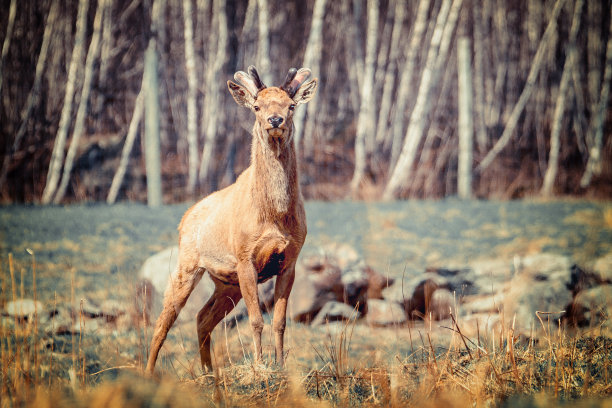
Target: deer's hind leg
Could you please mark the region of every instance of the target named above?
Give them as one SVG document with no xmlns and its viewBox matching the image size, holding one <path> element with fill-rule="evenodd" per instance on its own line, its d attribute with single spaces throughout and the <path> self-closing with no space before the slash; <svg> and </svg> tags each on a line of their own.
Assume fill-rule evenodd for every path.
<svg viewBox="0 0 612 408">
<path fill-rule="evenodd" d="M 154 369 L 159 352 L 167 336 L 168 332 L 176 320 L 181 310 L 184 306 L 189 296 L 201 278 L 203 273 L 202 269 L 191 263 L 187 266 L 183 266 L 179 260 L 178 272 L 169 279 L 169 283 L 164 296 L 163 309 L 156 322 L 155 328 L 151 344 L 149 356 L 146 369 L 148 373 L 152 374 Z"/>
<path fill-rule="evenodd" d="M 211 334 L 216 325 L 231 311 L 241 298 L 241 294 L 238 286 L 221 284 L 217 284 L 214 293 L 208 301 L 199 312 L 197 316 L 197 328 L 201 361 L 202 367 L 205 372 L 212 370 L 212 363 L 210 347 L 211 343 Z"/>
</svg>

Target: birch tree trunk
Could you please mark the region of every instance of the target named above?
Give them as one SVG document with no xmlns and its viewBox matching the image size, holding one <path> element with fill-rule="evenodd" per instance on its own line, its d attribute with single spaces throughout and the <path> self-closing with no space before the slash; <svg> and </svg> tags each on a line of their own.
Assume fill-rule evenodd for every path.
<svg viewBox="0 0 612 408">
<path fill-rule="evenodd" d="M 144 90 L 146 86 L 145 78 L 143 74 L 143 80 L 141 85 L 141 89 L 136 99 L 132 116 L 129 126 L 124 146 L 122 152 L 119 166 L 113 178 L 107 199 L 107 204 L 114 204 L 115 202 L 125 175 L 129 161 L 129 157 L 131 153 L 138 129 L 140 123 L 143 115 L 144 107 Z"/>
<path fill-rule="evenodd" d="M 383 81 L 383 90 L 381 100 L 375 139 L 379 146 L 383 143 L 385 136 L 389 129 L 389 116 L 392 104 L 392 99 L 398 63 L 401 49 L 399 45 L 400 38 L 402 34 L 402 28 L 404 23 L 406 6 L 401 0 L 395 0 L 395 9 L 393 27 L 390 42 L 390 52 L 389 59 Z"/>
<path fill-rule="evenodd" d="M 455 29 L 461 6 L 463 0 L 454 0 L 451 7 L 451 0 L 447 0 L 442 3 L 427 58 L 426 64 L 423 71 L 416 102 L 411 115 L 401 154 L 387 184 L 383 193 L 383 199 L 388 200 L 394 198 L 405 185 L 410 176 L 417 151 L 418 146 L 423 135 L 428 121 L 427 119 L 432 108 L 431 92 L 437 83 L 442 71 L 441 66 L 447 55 L 450 43 L 450 37 Z"/>
<path fill-rule="evenodd" d="M 483 14 L 481 9 L 482 5 L 478 2 L 474 0 L 472 2 L 472 8 L 474 23 L 473 31 L 474 43 L 474 110 L 475 132 L 477 145 L 480 152 L 485 152 L 488 142 L 487 130 L 484 118 L 484 94 L 485 84 L 484 55 L 485 51 L 483 27 Z"/>
<path fill-rule="evenodd" d="M 603 82 L 601 86 L 599 101 L 597 108 L 593 113 L 592 120 L 588 131 L 593 135 L 589 138 L 594 141 L 589 153 L 589 157 L 584 175 L 581 180 L 581 187 L 586 188 L 590 183 L 593 175 L 598 175 L 601 173 L 602 159 L 603 133 L 604 121 L 606 113 L 606 109 L 610 93 L 610 88 L 612 80 L 612 7 L 610 13 L 609 31 L 606 52 L 605 68 Z"/>
<path fill-rule="evenodd" d="M 269 23 L 270 19 L 268 11 L 268 0 L 258 0 L 258 26 L 259 30 L 258 43 L 257 66 L 258 71 L 260 74 L 263 81 L 266 85 L 270 86 L 270 81 L 272 77 L 270 60 L 269 41 Z"/>
<path fill-rule="evenodd" d="M 549 197 L 553 195 L 553 189 L 558 169 L 558 165 L 560 146 L 560 136 L 564 115 L 566 102 L 570 89 L 570 82 L 575 62 L 576 46 L 575 46 L 577 34 L 580 26 L 580 21 L 582 12 L 583 0 L 575 0 L 574 11 L 564 66 L 559 88 L 552 124 L 549 159 L 541 191 L 542 196 Z"/>
<path fill-rule="evenodd" d="M 84 46 L 87 18 L 87 13 L 89 2 L 88 0 L 79 0 L 77 18 L 75 40 L 68 73 L 64 102 L 52 153 L 48 171 L 46 184 L 42 196 L 42 204 L 49 204 L 52 200 L 56 190 L 60 177 L 64 156 L 64 151 L 71 120 L 73 102 L 78 70 L 81 63 Z"/>
<path fill-rule="evenodd" d="M 378 22 L 378 13 L 379 5 L 378 0 L 368 0 L 367 6 L 368 12 L 368 16 L 366 46 L 365 71 L 362 80 L 360 111 L 357 124 L 357 132 L 355 142 L 355 168 L 352 180 L 350 185 L 351 193 L 355 198 L 365 174 L 367 163 L 366 146 L 366 137 L 374 137 L 375 121 L 374 101 L 372 97 L 373 91 L 376 57 L 376 53 Z"/>
<path fill-rule="evenodd" d="M 509 142 L 527 102 L 533 91 L 535 83 L 543 61 L 545 53 L 548 47 L 554 47 L 553 41 L 557 39 L 554 35 L 557 25 L 557 20 L 566 0 L 557 0 L 553 9 L 551 18 L 543 35 L 535 55 L 523 90 L 509 117 L 508 121 L 500 138 L 474 171 L 481 173 L 489 166 L 497 155 Z"/>
<path fill-rule="evenodd" d="M 16 0 L 11 0 L 9 8 L 8 23 L 7 21 L 6 32 L 3 42 L 0 58 L 0 93 L 1 95 L 4 73 L 4 62 L 9 50 L 12 37 L 15 19 L 16 13 Z"/>
<path fill-rule="evenodd" d="M 197 78 L 195 68 L 195 59 L 193 27 L 193 14 L 191 0 L 183 0 L 184 35 L 185 41 L 185 65 L 188 85 L 187 102 L 187 138 L 189 149 L 188 176 L 187 190 L 189 195 L 193 197 L 196 187 L 197 181 L 198 159 L 197 120 Z"/>
<path fill-rule="evenodd" d="M 412 79 L 415 73 L 416 62 L 419 51 L 421 48 L 424 35 L 427 28 L 427 17 L 429 10 L 430 0 L 423 0 L 419 2 L 413 29 L 407 49 L 406 63 L 401 71 L 401 77 L 396 97 L 391 129 L 385 141 L 385 147 L 391 146 L 391 153 L 390 170 L 393 168 L 401 150 L 402 138 L 404 130 L 404 118 L 407 113 L 408 98 L 411 90 Z"/>
<path fill-rule="evenodd" d="M 9 171 L 11 158 L 19 149 L 34 107 L 39 103 L 42 80 L 49 48 L 55 28 L 58 12 L 58 1 L 53 1 L 51 5 L 45 26 L 41 47 L 37 61 L 34 82 L 21 115 L 21 123 L 11 147 L 6 153 L 2 165 L 0 172 L 0 191 L 4 185 Z M 4 46 L 8 51 L 8 46 L 5 38 L 3 49 L 3 55 L 5 50 Z M 9 28 L 7 26 L 7 36 L 9 36 L 8 32 Z M 11 7 L 14 7 L 12 2 Z"/>
<path fill-rule="evenodd" d="M 458 118 L 459 144 L 457 185 L 458 195 L 459 199 L 470 199 L 471 195 L 473 136 L 474 132 L 473 121 L 472 96 L 472 80 L 470 66 L 470 45 L 468 37 L 463 37 L 458 40 L 457 49 L 458 73 Z"/>
<path fill-rule="evenodd" d="M 162 203 L 161 162 L 160 137 L 160 116 L 158 70 L 157 37 L 160 31 L 163 18 L 162 11 L 164 2 L 159 0 L 153 0 L 151 15 L 151 36 L 149 39 L 148 46 L 145 52 L 144 76 L 145 80 L 144 92 L 145 124 L 144 140 L 145 154 L 145 164 L 147 180 L 147 199 L 149 207 L 159 207 Z"/>
<path fill-rule="evenodd" d="M 308 67 L 316 75 L 320 75 L 320 63 L 322 52 L 321 48 L 323 21 L 327 0 L 315 0 L 310 31 L 304 55 L 303 67 Z M 300 150 L 300 142 L 302 139 L 302 135 L 305 135 L 304 140 L 304 150 L 307 155 L 311 156 L 313 151 L 313 135 L 309 125 L 309 132 L 305 134 L 304 121 L 307 112 L 311 112 L 308 122 L 313 124 L 314 120 L 312 113 L 316 111 L 316 101 L 312 100 L 308 104 L 297 111 L 293 121 L 295 125 L 294 136 L 296 149 Z"/>
<path fill-rule="evenodd" d="M 206 107 L 207 125 L 205 131 L 205 139 L 199 173 L 199 179 L 201 184 L 206 182 L 213 167 L 212 158 L 216 144 L 219 98 L 219 75 L 225 63 L 228 43 L 228 33 L 226 11 L 226 4 L 225 0 L 214 0 L 213 5 L 213 13 L 216 17 L 216 24 L 212 24 L 218 35 L 217 37 L 212 36 L 216 41 L 216 47 L 210 46 L 209 51 L 211 58 L 208 59 L 211 63 L 208 68 L 206 84 L 207 88 Z M 212 54 L 214 48 L 216 54 Z"/>
<path fill-rule="evenodd" d="M 94 65 L 99 57 L 101 35 L 102 19 L 107 0 L 99 0 L 94 20 L 92 39 L 87 54 L 85 66 L 85 75 L 73 131 L 71 142 L 67 153 L 61 180 L 53 201 L 57 204 L 63 199 L 67 188 L 76 154 L 78 149 L 81 136 L 86 130 L 85 125 L 86 116 L 88 111 L 88 103 L 92 85 L 94 73 Z"/>
</svg>

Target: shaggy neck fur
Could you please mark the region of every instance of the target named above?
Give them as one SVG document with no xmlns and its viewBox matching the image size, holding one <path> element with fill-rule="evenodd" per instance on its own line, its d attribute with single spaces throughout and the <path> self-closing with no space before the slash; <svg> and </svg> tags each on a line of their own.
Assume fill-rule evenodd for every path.
<svg viewBox="0 0 612 408">
<path fill-rule="evenodd" d="M 292 210 L 299 194 L 299 186 L 297 180 L 296 154 L 292 138 L 293 125 L 289 126 L 289 130 L 282 142 L 275 138 L 271 138 L 257 121 L 253 130 L 253 138 L 251 154 L 251 163 L 253 170 L 252 196 L 260 213 L 260 218 L 269 220 L 284 216 Z"/>
</svg>

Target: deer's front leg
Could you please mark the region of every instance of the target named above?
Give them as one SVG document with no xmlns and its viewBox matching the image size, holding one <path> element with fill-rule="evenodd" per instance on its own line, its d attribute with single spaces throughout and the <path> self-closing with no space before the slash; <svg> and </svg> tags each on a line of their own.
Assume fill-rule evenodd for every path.
<svg viewBox="0 0 612 408">
<path fill-rule="evenodd" d="M 282 273 L 283 274 L 278 275 L 276 280 L 274 298 L 275 300 L 273 322 L 273 329 L 275 337 L 275 357 L 277 364 L 283 366 L 284 362 L 284 335 L 286 324 L 286 312 L 288 299 L 293 285 L 295 273 L 295 265 L 293 265 Z"/>
<path fill-rule="evenodd" d="M 249 320 L 252 327 L 253 333 L 255 356 L 256 361 L 261 361 L 262 354 L 261 339 L 264 323 L 260 307 L 257 286 L 257 271 L 251 262 L 243 262 L 238 265 L 238 277 L 240 290 L 245 302 L 247 308 Z"/>
</svg>

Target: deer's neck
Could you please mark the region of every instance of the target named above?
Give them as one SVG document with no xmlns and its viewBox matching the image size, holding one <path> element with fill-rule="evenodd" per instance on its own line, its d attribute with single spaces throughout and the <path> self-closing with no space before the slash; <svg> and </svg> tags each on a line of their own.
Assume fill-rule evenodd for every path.
<svg viewBox="0 0 612 408">
<path fill-rule="evenodd" d="M 296 154 L 292 138 L 293 127 L 291 126 L 284 143 L 279 142 L 270 138 L 267 132 L 256 122 L 253 131 L 253 141 L 251 155 L 251 164 L 253 171 L 252 195 L 260 214 L 260 218 L 271 219 L 285 216 L 293 210 L 300 194 L 297 173 Z"/>
</svg>

